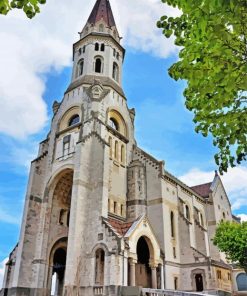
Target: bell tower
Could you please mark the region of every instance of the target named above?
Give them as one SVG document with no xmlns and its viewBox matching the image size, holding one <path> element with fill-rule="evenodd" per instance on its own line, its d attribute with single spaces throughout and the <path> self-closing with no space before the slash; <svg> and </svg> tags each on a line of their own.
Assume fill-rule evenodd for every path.
<svg viewBox="0 0 247 296">
<path fill-rule="evenodd" d="M 80 33 L 80 40 L 74 44 L 73 51 L 73 69 L 72 82 L 77 82 L 86 77 L 91 76 L 110 79 L 119 86 L 121 86 L 122 76 L 122 66 L 124 58 L 125 50 L 120 44 L 120 39 L 112 11 L 109 0 L 97 0 L 93 9 L 84 27 Z"/>
<path fill-rule="evenodd" d="M 51 290 L 56 289 L 55 295 L 85 295 L 89 296 L 102 294 L 97 289 L 98 285 L 104 287 L 105 295 L 117 295 L 117 291 L 111 289 L 128 282 L 126 276 L 118 270 L 117 260 L 126 267 L 126 262 L 119 256 L 121 244 L 109 225 L 110 218 L 123 223 L 127 220 L 127 168 L 132 159 L 132 153 L 134 142 L 134 110 L 129 110 L 122 86 L 122 67 L 125 51 L 121 44 L 119 35 L 111 8 L 109 0 L 97 0 L 93 9 L 85 25 L 79 35 L 79 39 L 73 46 L 73 65 L 72 78 L 62 100 L 53 104 L 53 116 L 49 133 L 46 139 L 41 142 L 38 156 L 32 163 L 19 242 L 11 256 L 14 263 L 6 272 L 5 286 L 12 296 L 51 295 Z M 56 282 L 55 288 L 51 285 Z"/>
</svg>

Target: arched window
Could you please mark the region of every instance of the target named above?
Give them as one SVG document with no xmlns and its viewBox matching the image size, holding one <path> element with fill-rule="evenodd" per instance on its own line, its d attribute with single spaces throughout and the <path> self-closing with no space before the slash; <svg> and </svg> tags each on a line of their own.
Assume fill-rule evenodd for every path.
<svg viewBox="0 0 247 296">
<path fill-rule="evenodd" d="M 238 291 L 247 291 L 247 274 L 245 273 L 242 273 L 238 274 L 236 279 L 237 283 Z"/>
<path fill-rule="evenodd" d="M 119 125 L 117 121 L 113 118 L 110 118 L 109 121 L 109 125 L 114 129 L 118 131 L 119 131 Z"/>
<path fill-rule="evenodd" d="M 105 46 L 102 42 L 101 47 L 101 51 L 105 51 Z"/>
<path fill-rule="evenodd" d="M 185 205 L 185 215 L 186 219 L 190 220 L 190 211 L 188 205 Z"/>
<path fill-rule="evenodd" d="M 118 51 L 116 57 L 117 59 L 118 61 L 120 56 L 119 53 Z"/>
<path fill-rule="evenodd" d="M 65 225 L 66 223 L 66 210 L 62 209 L 61 208 L 59 215 L 59 224 L 61 225 Z"/>
<path fill-rule="evenodd" d="M 78 76 L 81 76 L 83 74 L 84 66 L 84 60 L 83 59 L 79 61 L 78 64 Z"/>
<path fill-rule="evenodd" d="M 95 64 L 95 72 L 98 73 L 102 73 L 102 59 L 98 57 L 97 59 L 96 57 Z"/>
<path fill-rule="evenodd" d="M 110 157 L 112 157 L 112 139 L 113 138 L 109 137 L 109 141 L 110 151 Z"/>
<path fill-rule="evenodd" d="M 99 51 L 99 43 L 95 43 L 95 51 Z"/>
<path fill-rule="evenodd" d="M 104 26 L 105 25 L 101 24 L 99 26 L 99 32 L 104 32 Z"/>
<path fill-rule="evenodd" d="M 68 125 L 69 127 L 75 125 L 79 123 L 80 119 L 79 115 L 77 114 L 73 116 L 72 116 L 69 121 Z"/>
<path fill-rule="evenodd" d="M 67 227 L 69 227 L 70 221 L 70 211 L 68 211 L 67 214 Z"/>
<path fill-rule="evenodd" d="M 118 81 L 119 79 L 119 67 L 118 66 L 114 61 L 113 66 L 113 71 L 112 76 L 114 80 Z"/>
<path fill-rule="evenodd" d="M 225 216 L 225 212 L 223 212 L 223 219 L 225 219 L 226 215 Z"/>
<path fill-rule="evenodd" d="M 113 213 L 114 212 L 116 215 L 117 211 L 117 202 L 114 201 Z"/>
<path fill-rule="evenodd" d="M 95 274 L 95 284 L 102 286 L 104 285 L 104 278 L 105 254 L 104 250 L 100 249 L 99 248 L 96 252 L 96 257 Z"/>
<path fill-rule="evenodd" d="M 118 159 L 118 141 L 115 141 L 115 151 L 114 156 L 117 161 Z"/>
<path fill-rule="evenodd" d="M 86 46 L 83 46 L 83 53 L 85 53 Z"/>
<path fill-rule="evenodd" d="M 202 213 L 199 213 L 200 221 L 200 225 L 203 226 L 204 226 L 204 221 Z"/>
<path fill-rule="evenodd" d="M 124 163 L 125 161 L 125 150 L 124 145 L 121 145 L 121 163 Z"/>
<path fill-rule="evenodd" d="M 115 47 L 113 50 L 113 55 L 115 58 L 116 52 Z"/>
<path fill-rule="evenodd" d="M 174 213 L 172 212 L 170 213 L 170 217 L 171 231 L 171 237 L 174 238 L 175 237 L 174 224 Z"/>
</svg>

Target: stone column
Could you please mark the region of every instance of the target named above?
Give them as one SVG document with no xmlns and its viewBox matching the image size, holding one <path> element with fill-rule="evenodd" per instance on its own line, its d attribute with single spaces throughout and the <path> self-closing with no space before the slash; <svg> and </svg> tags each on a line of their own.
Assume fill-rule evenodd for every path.
<svg viewBox="0 0 247 296">
<path fill-rule="evenodd" d="M 130 286 L 134 286 L 136 285 L 135 272 L 135 263 L 134 259 L 131 259 L 130 262 Z"/>
<path fill-rule="evenodd" d="M 156 267 L 152 266 L 151 268 L 152 272 L 152 287 L 153 289 L 157 289 L 157 272 Z"/>
<path fill-rule="evenodd" d="M 164 290 L 164 266 L 162 265 L 160 265 L 160 269 L 161 281 L 161 289 Z"/>
</svg>

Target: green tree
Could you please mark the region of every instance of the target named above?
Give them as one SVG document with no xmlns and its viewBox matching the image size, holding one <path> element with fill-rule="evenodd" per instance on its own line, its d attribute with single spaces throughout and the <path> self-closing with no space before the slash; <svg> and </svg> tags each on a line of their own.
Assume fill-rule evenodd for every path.
<svg viewBox="0 0 247 296">
<path fill-rule="evenodd" d="M 28 18 L 33 18 L 36 14 L 37 13 L 41 12 L 40 11 L 39 5 L 42 4 L 46 3 L 46 0 L 0 0 L 0 14 L 6 15 L 11 9 L 21 9 L 24 11 Z"/>
<path fill-rule="evenodd" d="M 215 159 L 221 173 L 226 172 L 229 167 L 233 167 L 246 159 L 247 153 L 247 0 L 173 0 L 162 0 L 163 3 L 179 8 L 182 14 L 178 17 L 170 17 L 164 16 L 158 21 L 157 26 L 163 29 L 163 34 L 168 38 L 174 36 L 176 45 L 180 46 L 179 60 L 169 68 L 169 75 L 176 80 L 182 79 L 187 81 L 187 86 L 184 92 L 187 109 L 194 112 L 195 131 L 207 137 L 210 133 L 213 137 L 213 143 L 218 149 Z"/>
<path fill-rule="evenodd" d="M 247 272 L 247 221 L 240 224 L 232 222 L 226 221 L 228 222 L 221 222 L 217 227 L 215 236 L 213 242 L 221 251 L 226 253 L 228 259 L 237 264 Z"/>
</svg>

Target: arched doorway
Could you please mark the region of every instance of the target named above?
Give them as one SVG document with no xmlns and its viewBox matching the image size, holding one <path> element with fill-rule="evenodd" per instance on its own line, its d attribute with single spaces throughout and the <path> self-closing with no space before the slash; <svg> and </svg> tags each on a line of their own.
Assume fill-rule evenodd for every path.
<svg viewBox="0 0 247 296">
<path fill-rule="evenodd" d="M 136 284 L 137 286 L 141 286 L 145 288 L 151 288 L 152 286 L 151 270 L 150 265 L 151 251 L 147 242 L 147 240 L 145 237 L 141 237 L 138 241 L 137 246 L 137 254 L 136 275 Z"/>
<path fill-rule="evenodd" d="M 105 260 L 105 253 L 103 249 L 98 249 L 96 252 L 95 257 L 96 261 L 95 268 L 95 284 L 98 285 L 103 286 L 104 284 L 104 278 Z"/>
<path fill-rule="evenodd" d="M 58 248 L 55 252 L 53 258 L 53 271 L 52 269 L 53 277 L 53 282 L 54 286 L 52 288 L 52 295 L 57 296 L 62 296 L 63 294 L 64 279 L 66 263 L 66 250 L 62 248 Z"/>
<path fill-rule="evenodd" d="M 203 279 L 203 278 L 202 274 L 195 274 L 195 279 L 196 291 L 197 291 L 199 292 L 204 290 Z"/>
</svg>

